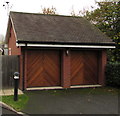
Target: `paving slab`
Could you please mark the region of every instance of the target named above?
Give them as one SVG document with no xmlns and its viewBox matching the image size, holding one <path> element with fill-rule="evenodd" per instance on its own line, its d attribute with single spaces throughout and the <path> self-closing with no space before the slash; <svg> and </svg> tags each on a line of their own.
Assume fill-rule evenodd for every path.
<svg viewBox="0 0 120 116">
<path fill-rule="evenodd" d="M 9 89 L 9 88 L 5 89 L 1 89 L 0 92 L 0 96 L 3 96 L 14 95 L 14 89 L 12 88 Z M 18 94 L 23 94 L 23 93 L 19 88 L 18 90 Z"/>
</svg>

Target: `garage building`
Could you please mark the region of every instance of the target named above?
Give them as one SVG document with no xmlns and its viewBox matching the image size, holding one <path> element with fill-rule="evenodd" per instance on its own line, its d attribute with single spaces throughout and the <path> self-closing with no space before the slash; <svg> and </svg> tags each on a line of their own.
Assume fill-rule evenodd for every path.
<svg viewBox="0 0 120 116">
<path fill-rule="evenodd" d="M 94 86 L 99 85 L 105 86 L 105 67 L 107 59 L 106 52 L 107 48 L 115 48 L 115 43 L 98 29 L 91 24 L 87 20 L 82 17 L 63 16 L 59 15 L 50 15 L 30 13 L 14 12 L 10 12 L 8 27 L 6 37 L 6 42 L 8 45 L 9 55 L 19 55 L 20 63 L 20 87 L 23 91 L 23 89 L 39 87 L 58 87 L 67 88 L 76 87 L 84 85 L 90 85 Z"/>
</svg>

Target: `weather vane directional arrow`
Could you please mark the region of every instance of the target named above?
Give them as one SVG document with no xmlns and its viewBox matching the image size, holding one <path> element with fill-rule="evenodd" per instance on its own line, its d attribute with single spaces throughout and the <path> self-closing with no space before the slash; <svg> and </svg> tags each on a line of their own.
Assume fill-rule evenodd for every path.
<svg viewBox="0 0 120 116">
<path fill-rule="evenodd" d="M 9 16 L 10 9 L 12 8 L 12 4 L 11 6 L 9 1 L 7 1 L 3 4 L 3 8 L 4 6 L 7 11 L 7 15 Z"/>
</svg>

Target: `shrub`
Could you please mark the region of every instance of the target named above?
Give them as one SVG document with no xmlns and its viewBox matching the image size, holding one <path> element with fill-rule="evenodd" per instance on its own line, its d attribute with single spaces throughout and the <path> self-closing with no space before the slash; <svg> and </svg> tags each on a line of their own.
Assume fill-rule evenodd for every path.
<svg viewBox="0 0 120 116">
<path fill-rule="evenodd" d="M 116 62 L 114 63 L 108 63 L 106 67 L 106 85 L 116 87 L 120 87 L 120 63 Z"/>
</svg>

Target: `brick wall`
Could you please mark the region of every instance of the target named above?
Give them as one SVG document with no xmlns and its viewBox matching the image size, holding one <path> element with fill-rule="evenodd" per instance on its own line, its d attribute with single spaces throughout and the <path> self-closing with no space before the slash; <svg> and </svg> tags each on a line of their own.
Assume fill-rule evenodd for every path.
<svg viewBox="0 0 120 116">
<path fill-rule="evenodd" d="M 62 84 L 63 88 L 70 88 L 70 84 L 71 86 L 70 81 L 70 77 L 71 79 L 70 74 L 70 55 L 69 51 L 67 55 L 67 50 L 64 50 L 62 56 Z"/>
<path fill-rule="evenodd" d="M 13 28 L 11 28 L 10 33 L 10 37 L 8 43 L 8 55 L 21 55 L 21 48 L 16 46 L 16 41 L 15 34 L 13 30 Z"/>
<path fill-rule="evenodd" d="M 102 50 L 99 54 L 99 64 L 98 62 L 99 68 L 98 75 L 99 83 L 100 85 L 105 86 L 105 70 L 107 62 L 107 55 L 106 50 Z"/>
</svg>

